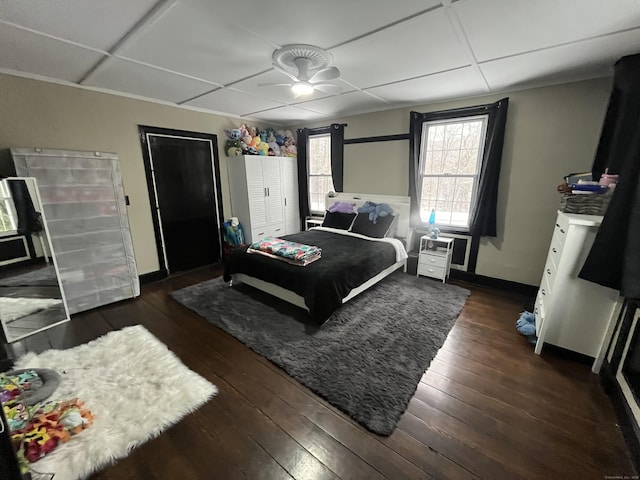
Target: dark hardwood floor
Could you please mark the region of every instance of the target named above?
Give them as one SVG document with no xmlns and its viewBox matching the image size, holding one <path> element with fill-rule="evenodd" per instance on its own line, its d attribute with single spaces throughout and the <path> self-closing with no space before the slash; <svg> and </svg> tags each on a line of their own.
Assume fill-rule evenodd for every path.
<svg viewBox="0 0 640 480">
<path fill-rule="evenodd" d="M 387 438 L 372 434 L 226 333 L 169 298 L 170 291 L 220 275 L 220 269 L 212 266 L 144 286 L 140 299 L 122 302 L 75 316 L 71 322 L 13 345 L 14 355 L 51 348 L 69 348 L 128 325 L 141 324 L 177 354 L 186 365 L 218 386 L 218 396 L 159 436 L 93 477 L 102 480 L 143 479 L 430 479 L 482 478 L 487 479 L 603 479 L 609 476 L 636 475 L 609 401 L 589 366 L 566 359 L 551 351 L 537 357 L 531 347 L 513 326 L 528 299 L 495 290 L 465 285 L 472 293 L 447 340 L 422 379 L 395 432 Z"/>
</svg>

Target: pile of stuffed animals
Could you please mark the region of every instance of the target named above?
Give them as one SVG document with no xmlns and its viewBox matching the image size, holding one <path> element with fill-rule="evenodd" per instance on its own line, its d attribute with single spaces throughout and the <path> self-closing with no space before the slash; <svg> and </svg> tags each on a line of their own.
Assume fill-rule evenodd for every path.
<svg viewBox="0 0 640 480">
<path fill-rule="evenodd" d="M 225 131 L 227 138 L 225 145 L 225 151 L 228 156 L 245 155 L 259 155 L 280 156 L 297 157 L 296 141 L 291 130 L 279 130 L 277 131 L 272 128 L 260 129 L 254 126 L 246 126 L 243 124 L 238 128 L 231 129 Z"/>
</svg>

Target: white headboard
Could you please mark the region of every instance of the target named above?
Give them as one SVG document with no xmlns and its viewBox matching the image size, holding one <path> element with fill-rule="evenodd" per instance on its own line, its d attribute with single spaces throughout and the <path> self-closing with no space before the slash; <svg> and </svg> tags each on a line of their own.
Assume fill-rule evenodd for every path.
<svg viewBox="0 0 640 480">
<path fill-rule="evenodd" d="M 375 194 L 363 193 L 353 193 L 340 192 L 336 193 L 329 193 L 325 199 L 325 204 L 327 209 L 337 201 L 346 202 L 354 204 L 355 208 L 354 210 L 361 206 L 367 201 L 378 203 L 387 203 L 394 210 L 394 214 L 398 215 L 397 231 L 396 236 L 405 239 L 405 246 L 411 239 L 410 237 L 411 231 L 409 227 L 410 205 L 410 197 L 406 196 L 396 196 Z"/>
</svg>

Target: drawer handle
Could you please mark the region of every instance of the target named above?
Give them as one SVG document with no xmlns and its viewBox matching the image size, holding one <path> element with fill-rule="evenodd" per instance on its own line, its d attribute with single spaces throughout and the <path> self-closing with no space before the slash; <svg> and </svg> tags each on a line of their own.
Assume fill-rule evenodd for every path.
<svg viewBox="0 0 640 480">
<path fill-rule="evenodd" d="M 556 227 L 560 228 L 560 227 L 559 223 L 556 223 Z"/>
<path fill-rule="evenodd" d="M 280 228 L 279 228 L 274 231 L 278 232 L 282 229 Z"/>
<path fill-rule="evenodd" d="M 557 251 L 555 247 L 553 247 L 552 250 L 553 253 L 557 253 Z"/>
<path fill-rule="evenodd" d="M 434 272 L 434 270 L 430 268 L 427 270 L 432 273 Z"/>
<path fill-rule="evenodd" d="M 547 294 L 546 293 L 544 289 L 542 289 L 541 292 L 543 296 Z"/>
<path fill-rule="evenodd" d="M 547 271 L 547 274 L 551 275 L 551 270 L 549 269 L 545 270 Z"/>
<path fill-rule="evenodd" d="M 534 313 L 538 314 L 539 312 L 539 310 L 537 306 L 534 310 Z"/>
<path fill-rule="evenodd" d="M 565 232 L 565 230 L 561 228 L 560 231 L 563 235 Z"/>
<path fill-rule="evenodd" d="M 264 235 L 264 232 L 261 232 L 257 234 L 260 236 Z"/>
<path fill-rule="evenodd" d="M 436 261 L 435 259 L 431 258 L 428 260 L 433 263 Z"/>
</svg>

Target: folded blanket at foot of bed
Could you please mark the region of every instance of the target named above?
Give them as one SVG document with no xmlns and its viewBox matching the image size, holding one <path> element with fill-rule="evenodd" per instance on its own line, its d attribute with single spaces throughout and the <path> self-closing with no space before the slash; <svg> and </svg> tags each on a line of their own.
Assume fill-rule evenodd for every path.
<svg viewBox="0 0 640 480">
<path fill-rule="evenodd" d="M 294 265 L 301 266 L 305 266 L 321 258 L 319 251 L 317 255 L 307 257 L 303 260 L 293 260 L 285 257 L 279 256 L 266 252 L 260 250 L 256 250 L 250 247 L 246 250 L 247 253 L 264 255 L 265 256 L 281 261 Z"/>
<path fill-rule="evenodd" d="M 249 250 L 262 252 L 294 261 L 298 264 L 307 264 L 309 260 L 313 261 L 319 259 L 322 250 L 318 247 L 285 240 L 277 237 L 267 237 L 259 241 L 255 242 L 250 246 Z"/>
</svg>

